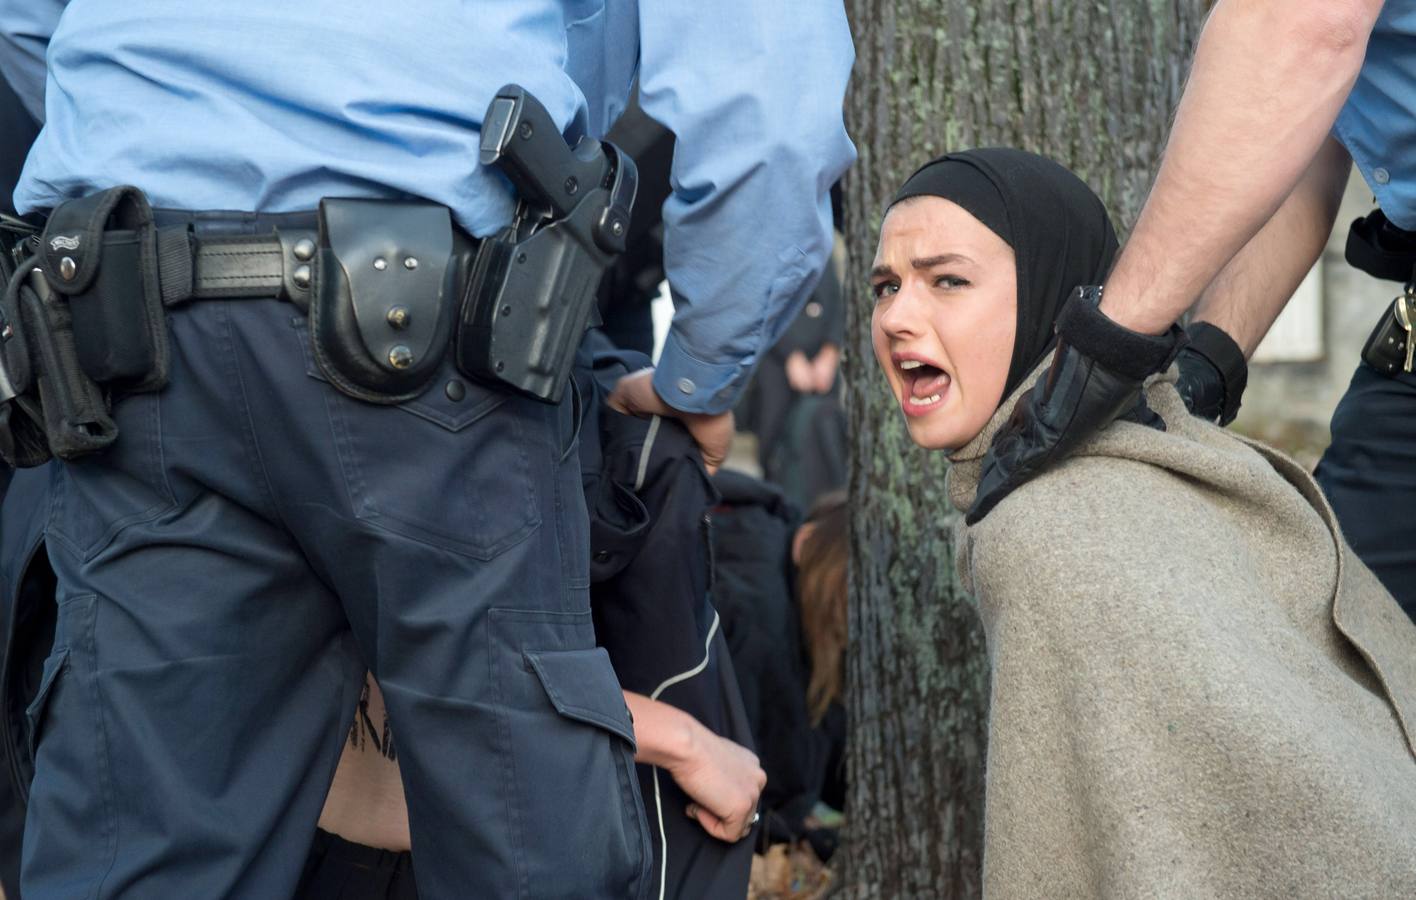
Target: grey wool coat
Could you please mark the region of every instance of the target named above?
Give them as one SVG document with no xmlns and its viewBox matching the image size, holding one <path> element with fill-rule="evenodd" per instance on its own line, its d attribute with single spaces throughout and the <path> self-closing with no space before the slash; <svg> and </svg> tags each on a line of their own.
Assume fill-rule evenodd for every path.
<svg viewBox="0 0 1416 900">
<path fill-rule="evenodd" d="M 1165 433 L 1123 421 L 1104 430 L 1070 459 L 1013 493 L 974 527 L 959 526 L 956 547 L 963 584 L 976 596 L 987 638 L 992 678 L 986 789 L 985 898 L 1416 898 L 1416 628 L 1346 544 L 1314 480 L 1286 456 L 1189 416 L 1173 386 L 1173 372 L 1148 384 L 1147 401 L 1168 425 Z M 984 453 L 1016 401 L 1016 392 L 975 440 L 954 455 L 948 482 L 950 500 L 962 510 L 972 503 Z"/>
</svg>

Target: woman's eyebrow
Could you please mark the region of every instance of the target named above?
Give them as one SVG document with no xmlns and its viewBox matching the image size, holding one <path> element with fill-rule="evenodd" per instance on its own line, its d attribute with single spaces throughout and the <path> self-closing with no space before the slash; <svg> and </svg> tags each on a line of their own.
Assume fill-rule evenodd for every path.
<svg viewBox="0 0 1416 900">
<path fill-rule="evenodd" d="M 912 267 L 917 270 L 930 268 L 940 265 L 955 263 L 973 263 L 972 259 L 956 252 L 922 258 L 912 259 Z"/>
<path fill-rule="evenodd" d="M 895 271 L 892 267 L 886 264 L 881 264 L 873 267 L 870 273 L 870 278 L 872 279 L 894 275 Z"/>
</svg>

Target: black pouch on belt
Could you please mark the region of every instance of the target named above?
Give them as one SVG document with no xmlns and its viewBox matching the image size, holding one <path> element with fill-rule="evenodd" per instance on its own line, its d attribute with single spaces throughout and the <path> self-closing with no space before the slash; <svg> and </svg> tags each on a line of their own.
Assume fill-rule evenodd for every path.
<svg viewBox="0 0 1416 900">
<path fill-rule="evenodd" d="M 1416 232 L 1407 231 L 1390 222 L 1379 208 L 1365 217 L 1354 220 L 1350 228 L 1345 249 L 1346 260 L 1354 267 L 1380 279 L 1407 283 L 1404 290 L 1383 312 L 1362 350 L 1362 360 L 1381 374 L 1392 376 L 1402 372 L 1412 373 L 1416 358 L 1412 343 L 1412 324 L 1416 314 Z"/>
<path fill-rule="evenodd" d="M 319 240 L 314 261 L 309 313 L 312 350 L 320 371 L 336 388 L 357 399 L 386 405 L 406 401 L 423 392 L 436 374 L 449 342 L 456 282 L 470 251 L 454 256 L 454 233 L 448 208 L 427 202 L 326 198 L 319 206 Z"/>
<path fill-rule="evenodd" d="M 72 311 L 72 334 L 78 367 L 97 383 L 137 391 L 159 390 L 166 382 L 168 362 L 168 341 L 158 275 L 157 238 L 150 207 L 144 194 L 134 187 L 122 186 L 60 204 L 50 215 L 40 243 L 40 263 L 51 288 L 65 296 Z"/>
<path fill-rule="evenodd" d="M 1402 372 L 1411 373 L 1416 365 L 1416 347 L 1413 343 L 1413 324 L 1416 320 L 1416 279 L 1406 285 L 1403 293 L 1395 298 L 1383 313 L 1363 347 L 1361 357 L 1372 368 L 1385 375 L 1394 376 Z"/>
<path fill-rule="evenodd" d="M 51 289 L 45 277 L 27 264 L 10 283 L 4 299 L 3 358 L 7 381 L 14 394 L 0 408 L 0 456 L 16 467 L 37 466 L 54 457 L 73 460 L 108 447 L 117 436 L 117 427 L 109 416 L 107 399 L 102 389 L 81 369 L 76 353 L 71 313 L 67 301 Z"/>
</svg>

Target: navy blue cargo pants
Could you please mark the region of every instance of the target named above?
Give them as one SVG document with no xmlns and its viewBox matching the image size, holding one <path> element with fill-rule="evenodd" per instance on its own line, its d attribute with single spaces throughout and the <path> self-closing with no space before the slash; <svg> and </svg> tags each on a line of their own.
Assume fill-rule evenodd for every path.
<svg viewBox="0 0 1416 900">
<path fill-rule="evenodd" d="M 1334 510 L 1348 543 L 1412 618 L 1416 621 L 1416 375 L 1401 373 L 1394 377 L 1384 376 L 1363 362 L 1359 364 L 1348 388 L 1334 412 L 1331 424 L 1332 441 L 1316 469 L 1316 477 Z"/>
<path fill-rule="evenodd" d="M 381 683 L 399 748 L 423 898 L 639 898 L 650 886 L 647 830 L 635 776 L 630 718 L 605 651 L 595 647 L 588 597 L 587 523 L 577 458 L 573 398 L 553 407 L 481 386 L 446 368 L 422 397 L 397 407 L 372 406 L 343 396 L 315 374 L 304 316 L 275 299 L 194 302 L 169 313 L 172 354 L 169 384 L 162 392 L 125 396 L 114 404 L 120 440 L 106 453 L 55 468 L 47 543 L 58 580 L 57 633 L 30 716 L 38 742 L 21 866 L 24 900 L 180 897 L 282 898 L 291 895 L 305 862 L 367 664 Z"/>
</svg>

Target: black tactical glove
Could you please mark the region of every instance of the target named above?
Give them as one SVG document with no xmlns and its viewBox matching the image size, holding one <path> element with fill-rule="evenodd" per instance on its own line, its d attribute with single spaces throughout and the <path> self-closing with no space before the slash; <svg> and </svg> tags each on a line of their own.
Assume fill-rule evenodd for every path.
<svg viewBox="0 0 1416 900">
<path fill-rule="evenodd" d="M 1230 424 L 1237 415 L 1247 380 L 1247 363 L 1241 349 L 1226 332 L 1216 326 L 1198 321 L 1185 329 L 1190 342 L 1179 354 L 1177 362 L 1180 372 L 1176 387 L 1191 413 L 1223 426 Z"/>
<path fill-rule="evenodd" d="M 1008 494 L 1069 454 L 1076 446 L 1116 418 L 1134 413 L 1145 378 L 1168 367 L 1184 344 L 1184 332 L 1176 325 L 1160 336 L 1139 334 L 1114 323 L 1099 310 L 1101 288 L 1082 287 L 1073 295 L 1057 318 L 1058 343 L 1050 369 L 1019 401 L 1007 424 L 1000 430 L 984 460 L 977 497 L 965 520 L 974 525 Z"/>
</svg>

